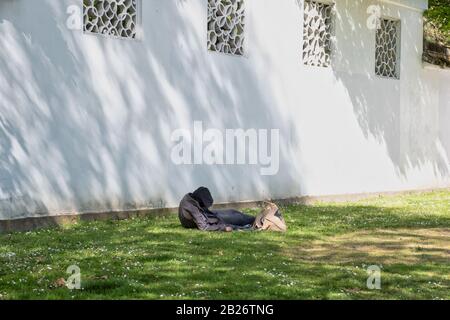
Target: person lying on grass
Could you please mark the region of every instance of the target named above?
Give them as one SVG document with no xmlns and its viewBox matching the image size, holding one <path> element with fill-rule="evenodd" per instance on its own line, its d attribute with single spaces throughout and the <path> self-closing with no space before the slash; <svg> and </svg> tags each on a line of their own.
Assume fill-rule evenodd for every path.
<svg viewBox="0 0 450 320">
<path fill-rule="evenodd" d="M 200 187 L 195 191 L 184 196 L 179 206 L 179 219 L 183 227 L 197 229 L 204 231 L 221 231 L 230 232 L 234 230 L 263 230 L 286 231 L 286 227 L 285 222 L 279 211 L 277 206 L 270 202 L 256 218 L 233 209 L 223 210 L 209 210 L 213 204 L 213 199 L 209 190 L 204 187 Z"/>
</svg>

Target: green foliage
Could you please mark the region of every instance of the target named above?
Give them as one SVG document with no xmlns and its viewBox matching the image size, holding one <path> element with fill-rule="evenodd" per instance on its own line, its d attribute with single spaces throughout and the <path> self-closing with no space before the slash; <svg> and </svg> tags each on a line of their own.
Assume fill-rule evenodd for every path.
<svg viewBox="0 0 450 320">
<path fill-rule="evenodd" d="M 429 9 L 425 13 L 425 18 L 436 26 L 442 35 L 446 43 L 450 46 L 450 0 L 429 0 Z"/>
<path fill-rule="evenodd" d="M 0 299 L 235 299 L 449 299 L 450 269 L 448 254 L 450 247 L 448 232 L 450 225 L 450 190 L 430 193 L 374 198 L 352 203 L 322 203 L 312 206 L 295 205 L 282 208 L 289 228 L 286 234 L 263 232 L 208 233 L 181 228 L 176 215 L 156 218 L 139 218 L 121 221 L 85 222 L 59 229 L 46 229 L 0 236 Z M 69 265 L 78 265 L 81 270 L 82 290 L 69 291 L 61 280 L 69 278 L 65 271 Z M 381 290 L 370 290 L 366 288 L 367 265 L 382 265 Z M 257 209 L 248 211 L 256 215 Z"/>
</svg>

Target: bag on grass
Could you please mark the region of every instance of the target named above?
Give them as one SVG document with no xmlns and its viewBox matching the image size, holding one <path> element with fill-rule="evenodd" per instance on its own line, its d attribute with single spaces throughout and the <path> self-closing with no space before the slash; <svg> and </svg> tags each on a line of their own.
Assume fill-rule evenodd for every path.
<svg viewBox="0 0 450 320">
<path fill-rule="evenodd" d="M 267 202 L 263 210 L 256 218 L 253 227 L 256 230 L 264 230 L 271 231 L 286 232 L 287 228 L 285 221 L 280 212 L 277 206 L 273 203 Z"/>
</svg>

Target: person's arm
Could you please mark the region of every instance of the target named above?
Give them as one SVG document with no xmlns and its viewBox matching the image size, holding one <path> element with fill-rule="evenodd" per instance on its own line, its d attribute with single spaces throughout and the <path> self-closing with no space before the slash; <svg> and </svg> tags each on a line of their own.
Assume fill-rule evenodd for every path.
<svg viewBox="0 0 450 320">
<path fill-rule="evenodd" d="M 193 209 L 195 210 L 187 210 L 192 217 L 198 228 L 199 229 L 203 231 L 224 231 L 229 232 L 233 230 L 233 227 L 229 225 L 225 224 L 219 220 L 218 222 L 213 224 L 208 221 L 207 217 L 198 210 Z"/>
</svg>

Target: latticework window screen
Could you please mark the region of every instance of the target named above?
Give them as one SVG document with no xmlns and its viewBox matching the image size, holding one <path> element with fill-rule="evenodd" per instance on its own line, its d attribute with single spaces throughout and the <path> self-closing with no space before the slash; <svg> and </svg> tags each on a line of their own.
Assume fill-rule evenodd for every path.
<svg viewBox="0 0 450 320">
<path fill-rule="evenodd" d="M 109 36 L 124 38 L 135 39 L 137 34 L 138 12 L 138 0 L 83 0 L 83 14 L 84 22 L 83 24 L 84 32 L 91 33 L 101 34 Z"/>
<path fill-rule="evenodd" d="M 392 20 L 381 18 L 380 25 L 376 32 L 376 56 L 375 73 L 380 76 L 385 77 L 399 79 L 400 75 L 399 61 L 400 57 L 400 28 L 401 24 L 399 20 Z"/>
<path fill-rule="evenodd" d="M 304 25 L 303 48 L 303 61 L 305 65 L 313 66 L 326 67 L 330 66 L 331 62 L 331 47 L 332 25 L 332 20 L 333 4 L 317 2 L 318 1 L 305 0 L 304 5 Z"/>
<path fill-rule="evenodd" d="M 245 25 L 245 13 L 244 0 L 208 0 L 208 27 L 207 46 L 209 50 L 229 54 L 242 56 L 244 53 L 244 45 L 245 35 L 244 31 Z"/>
</svg>

